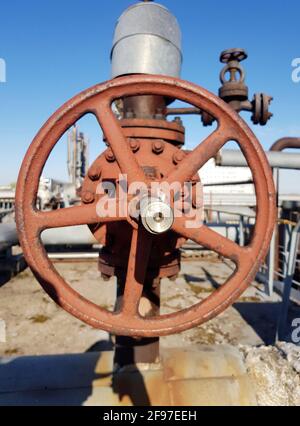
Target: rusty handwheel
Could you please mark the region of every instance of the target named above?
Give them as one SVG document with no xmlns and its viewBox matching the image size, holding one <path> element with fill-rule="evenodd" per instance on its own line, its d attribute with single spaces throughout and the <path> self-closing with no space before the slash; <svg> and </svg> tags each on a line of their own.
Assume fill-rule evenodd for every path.
<svg viewBox="0 0 300 426">
<path fill-rule="evenodd" d="M 262 148 L 252 132 L 244 122 L 232 109 L 216 96 L 193 84 L 173 78 L 158 76 L 132 76 L 120 78 L 97 85 L 81 93 L 65 104 L 47 121 L 33 141 L 24 159 L 18 180 L 16 199 L 16 218 L 20 241 L 27 261 L 35 276 L 45 290 L 55 302 L 71 314 L 94 327 L 106 330 L 115 334 L 131 336 L 158 336 L 176 333 L 200 324 L 215 316 L 235 301 L 250 283 L 267 252 L 275 221 L 275 196 L 272 175 Z M 111 105 L 114 100 L 125 96 L 153 94 L 176 98 L 206 111 L 214 117 L 218 124 L 218 128 L 181 162 L 166 179 L 170 183 L 175 181 L 187 182 L 229 140 L 234 140 L 239 144 L 252 171 L 257 200 L 257 215 L 255 228 L 250 246 L 242 247 L 216 233 L 203 224 L 196 229 L 187 229 L 184 217 L 174 219 L 171 230 L 204 246 L 233 261 L 236 266 L 235 272 L 221 287 L 206 299 L 191 307 L 172 314 L 144 318 L 139 314 L 138 309 L 151 246 L 151 235 L 141 224 L 133 223 L 130 217 L 98 217 L 94 203 L 52 211 L 38 211 L 35 207 L 40 176 L 47 159 L 57 142 L 67 129 L 88 112 L 95 115 L 109 143 L 121 172 L 128 175 L 128 182 L 146 182 L 144 172 L 137 162 L 111 109 Z M 40 239 L 41 232 L 46 229 L 77 225 L 102 223 L 126 219 L 133 227 L 131 246 L 123 303 L 117 312 L 109 312 L 81 296 L 59 275 L 48 258 Z"/>
</svg>

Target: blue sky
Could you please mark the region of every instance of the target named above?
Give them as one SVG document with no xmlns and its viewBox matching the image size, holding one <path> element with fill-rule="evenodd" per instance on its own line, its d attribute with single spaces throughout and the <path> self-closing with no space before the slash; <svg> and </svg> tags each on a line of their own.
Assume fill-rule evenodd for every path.
<svg viewBox="0 0 300 426">
<path fill-rule="evenodd" d="M 124 0 L 3 0 L 1 6 L 0 29 L 0 58 L 5 59 L 7 66 L 7 83 L 0 83 L 0 184 L 8 183 L 16 180 L 21 161 L 32 139 L 47 118 L 65 101 L 87 87 L 110 78 L 110 67 L 109 56 L 115 22 L 124 9 L 135 2 Z M 244 47 L 250 56 L 244 64 L 247 72 L 247 83 L 250 89 L 250 95 L 262 91 L 275 96 L 272 106 L 273 118 L 266 127 L 253 126 L 254 130 L 265 149 L 281 136 L 300 136 L 300 83 L 294 84 L 291 78 L 292 69 L 291 64 L 293 59 L 300 56 L 299 24 L 300 0 L 289 0 L 272 2 L 268 0 L 236 1 L 226 2 L 219 0 L 162 0 L 161 2 L 175 14 L 182 28 L 184 61 L 181 78 L 198 84 L 216 93 L 219 86 L 219 53 L 228 47 Z M 66 178 L 66 145 L 63 141 L 56 149 L 45 172 L 49 177 Z M 93 119 L 86 119 L 81 124 L 81 129 L 86 132 L 91 140 L 91 160 L 102 151 L 101 135 Z M 187 147 L 191 148 L 199 142 L 204 133 L 196 119 L 189 122 Z M 296 180 L 300 178 L 296 173 L 284 174 L 285 191 L 296 191 Z M 244 115 L 249 123 L 249 116 Z"/>
</svg>

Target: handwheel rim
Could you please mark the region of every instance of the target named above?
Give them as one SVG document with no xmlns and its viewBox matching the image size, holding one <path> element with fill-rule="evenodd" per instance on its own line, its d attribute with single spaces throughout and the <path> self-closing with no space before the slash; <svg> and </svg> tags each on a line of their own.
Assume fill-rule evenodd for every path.
<svg viewBox="0 0 300 426">
<path fill-rule="evenodd" d="M 97 85 L 79 94 L 62 106 L 44 125 L 33 141 L 24 159 L 18 179 L 16 195 L 16 221 L 20 240 L 26 260 L 40 284 L 55 302 L 69 313 L 90 325 L 119 335 L 153 337 L 177 333 L 201 324 L 222 312 L 238 298 L 250 284 L 267 252 L 275 222 L 275 191 L 271 171 L 262 147 L 248 126 L 232 109 L 219 98 L 202 88 L 194 84 L 173 78 L 158 76 L 131 76 L 120 78 Z M 206 299 L 190 307 L 174 313 L 150 318 L 143 318 L 138 315 L 124 318 L 121 313 L 113 313 L 101 308 L 72 289 L 57 272 L 48 258 L 39 237 L 31 228 L 32 224 L 25 216 L 33 218 L 35 214 L 34 204 L 39 180 L 45 163 L 58 140 L 51 146 L 47 142 L 47 135 L 64 133 L 73 123 L 89 112 L 94 113 L 95 102 L 102 97 L 109 103 L 120 97 L 141 94 L 151 94 L 170 95 L 170 90 L 173 97 L 180 99 L 206 111 L 216 117 L 225 116 L 227 121 L 247 142 L 242 148 L 253 174 L 257 200 L 257 215 L 254 233 L 250 246 L 243 250 L 243 265 L 239 265 L 235 274 L 231 277 L 216 291 Z"/>
</svg>

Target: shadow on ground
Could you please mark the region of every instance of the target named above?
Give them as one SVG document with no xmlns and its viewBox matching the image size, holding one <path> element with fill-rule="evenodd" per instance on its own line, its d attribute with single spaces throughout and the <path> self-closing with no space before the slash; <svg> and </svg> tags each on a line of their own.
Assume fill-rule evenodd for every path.
<svg viewBox="0 0 300 426">
<path fill-rule="evenodd" d="M 263 341 L 265 345 L 273 345 L 276 341 L 276 336 L 281 303 L 277 302 L 259 303 L 243 302 L 234 304 L 233 306 L 239 313 L 242 317 L 253 329 Z M 291 302 L 289 308 L 288 319 L 285 332 L 285 341 L 291 342 L 291 336 L 293 331 L 292 326 L 293 319 L 300 317 L 300 307 Z"/>
</svg>

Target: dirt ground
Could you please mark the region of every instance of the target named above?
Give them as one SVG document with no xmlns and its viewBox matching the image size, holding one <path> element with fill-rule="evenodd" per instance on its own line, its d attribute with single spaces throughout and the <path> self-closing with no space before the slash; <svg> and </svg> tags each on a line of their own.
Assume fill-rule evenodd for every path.
<svg viewBox="0 0 300 426">
<path fill-rule="evenodd" d="M 259 405 L 300 405 L 300 347 L 289 343 L 275 343 L 276 324 L 280 299 L 276 294 L 272 299 L 264 297 L 258 285 L 254 283 L 234 306 L 228 309 L 218 317 L 201 326 L 180 334 L 161 338 L 161 346 L 176 347 L 191 344 L 229 344 L 239 348 L 243 354 L 248 372 L 252 379 L 256 390 Z M 96 350 L 100 344 L 108 344 L 109 337 L 106 332 L 96 330 L 74 318 L 55 305 L 36 282 L 29 268 L 0 288 L 0 319 L 4 320 L 6 325 L 6 343 L 0 343 L 0 357 L 28 355 L 79 353 Z M 183 262 L 181 274 L 176 281 L 162 280 L 162 313 L 169 313 L 197 303 L 221 285 L 232 272 L 232 265 L 222 263 L 216 259 Z M 56 263 L 57 269 L 77 291 L 107 309 L 113 309 L 115 297 L 115 281 L 103 282 L 99 275 L 96 262 L 82 262 L 80 263 Z M 295 318 L 300 318 L 300 308 L 292 304 L 289 315 L 289 323 Z"/>
</svg>

